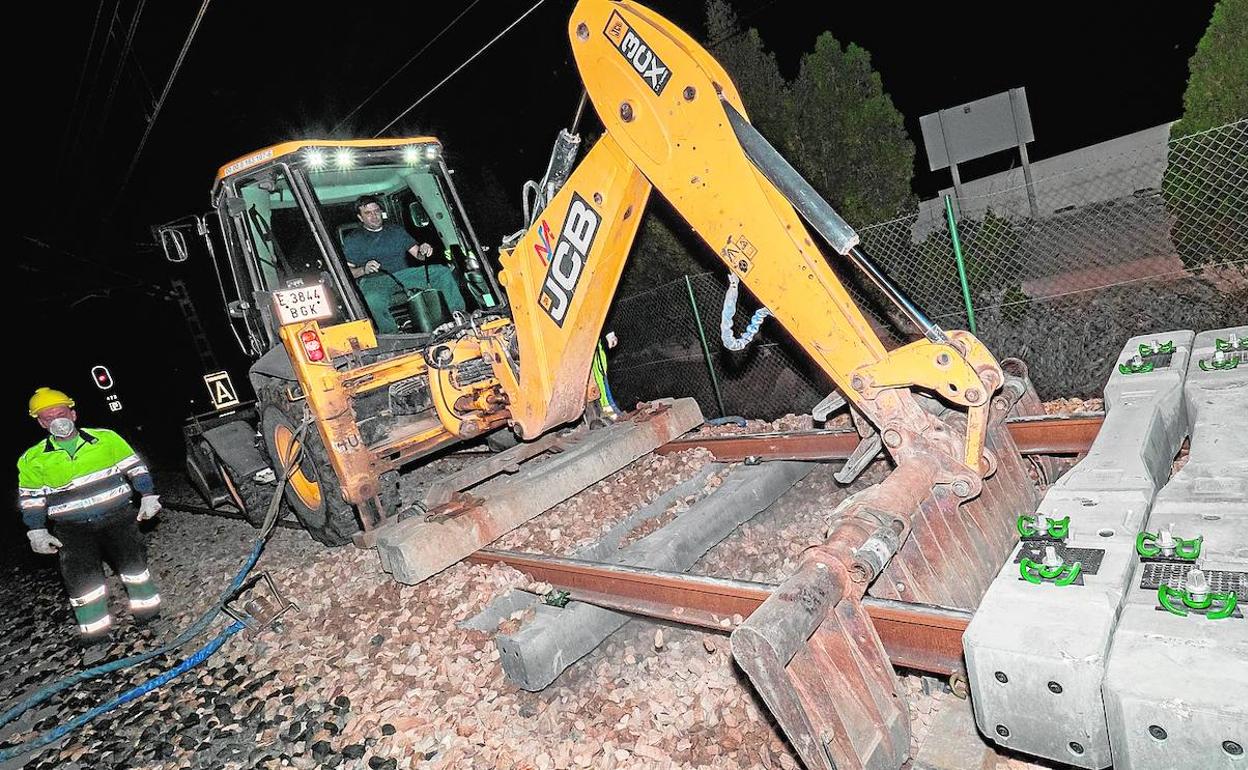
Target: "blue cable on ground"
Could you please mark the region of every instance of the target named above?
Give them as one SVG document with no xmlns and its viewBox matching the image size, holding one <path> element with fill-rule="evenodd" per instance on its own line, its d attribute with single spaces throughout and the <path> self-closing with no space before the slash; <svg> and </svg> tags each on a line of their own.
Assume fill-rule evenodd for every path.
<svg viewBox="0 0 1248 770">
<path fill-rule="evenodd" d="M 38 690 L 25 700 L 0 715 L 1 728 L 34 706 L 77 683 L 132 666 L 178 648 L 204 631 L 241 587 L 258 561 L 264 546 L 275 528 L 280 500 L 290 475 L 301 453 L 295 452 L 287 461 L 270 502 L 261 531 L 251 552 L 223 595 L 208 611 L 172 641 L 150 651 L 84 670 Z M 105 704 L 96 707 L 71 721 L 30 742 L 0 750 L 0 762 L 43 746 L 60 738 L 104 713 L 159 687 L 215 653 L 228 638 L 245 626 L 240 622 L 235 622 L 192 656 L 174 668 L 124 693 Z M 302 422 L 294 434 L 298 443 L 311 422 L 310 414 Z"/>
<path fill-rule="evenodd" d="M 0 728 L 6 725 L 30 709 L 74 685 L 91 679 L 145 662 L 159 655 L 175 650 L 201 634 L 221 612 L 226 602 L 240 587 L 258 560 L 264 544 L 264 538 L 257 540 L 254 548 L 221 599 L 202 616 L 173 640 L 159 647 L 140 654 L 102 664 L 73 674 L 53 684 L 39 689 L 26 699 L 0 714 Z"/>
<path fill-rule="evenodd" d="M 168 682 L 201 663 L 217 651 L 230 637 L 244 628 L 244 624 L 236 621 L 197 651 L 173 668 L 84 713 L 67 723 L 62 725 L 27 743 L 0 750 L 0 761 L 6 761 L 19 755 L 45 746 L 54 742 L 105 713 L 138 698 Z"/>
</svg>

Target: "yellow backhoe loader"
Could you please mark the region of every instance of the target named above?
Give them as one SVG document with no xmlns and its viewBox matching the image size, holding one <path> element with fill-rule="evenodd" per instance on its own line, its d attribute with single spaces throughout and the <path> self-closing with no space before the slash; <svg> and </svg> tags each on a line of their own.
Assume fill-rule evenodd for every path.
<svg viewBox="0 0 1248 770">
<path fill-rule="evenodd" d="M 809 549 L 800 569 L 732 637 L 736 655 L 808 767 L 894 767 L 906 756 L 908 720 L 885 655 L 858 601 L 869 588 L 880 597 L 973 608 L 1015 541 L 1014 516 L 1034 508 L 1035 493 L 1003 420 L 1023 392 L 973 334 L 939 328 L 911 303 L 862 250 L 856 233 L 751 126 L 745 106 L 727 73 L 698 43 L 659 15 L 633 2 L 581 0 L 571 14 L 567 33 L 584 86 L 605 130 L 583 155 L 576 134 L 562 131 L 545 177 L 537 184 L 527 227 L 500 248 L 496 277 L 466 216 L 436 138 L 292 142 L 263 149 L 221 167 L 212 190 L 212 214 L 158 228 L 169 256 L 185 258 L 187 226 L 204 234 L 216 254 L 225 302 L 242 346 L 256 359 L 250 373 L 257 400 L 252 408 L 199 420 L 188 434 L 191 473 L 205 492 L 250 507 L 295 450 L 305 422 L 301 454 L 286 495 L 303 525 L 323 542 L 377 545 L 390 571 L 414 583 L 701 421 L 688 399 L 651 404 L 610 427 L 567 432 L 599 399 L 589 372 L 597 341 L 649 197 L 656 189 L 832 381 L 836 389 L 824 408 L 850 408 L 862 439 L 847 476 L 884 451 L 896 467 L 886 479 L 839 508 L 825 544 Z M 394 280 L 386 301 L 388 331 L 365 296 L 359 267 L 343 249 L 357 228 L 360 196 L 369 196 L 412 240 L 433 248 L 412 270 L 435 265 L 455 276 L 455 288 Z M 439 490 L 425 510 L 398 511 L 397 472 L 448 446 L 504 431 L 520 441 L 503 462 L 483 454 L 482 468 Z M 891 350 L 881 341 L 830 266 L 829 259 L 849 261 L 904 313 L 923 336 Z M 524 472 L 496 480 L 492 497 L 464 490 L 552 446 L 562 450 L 563 468 L 514 493 Z"/>
</svg>

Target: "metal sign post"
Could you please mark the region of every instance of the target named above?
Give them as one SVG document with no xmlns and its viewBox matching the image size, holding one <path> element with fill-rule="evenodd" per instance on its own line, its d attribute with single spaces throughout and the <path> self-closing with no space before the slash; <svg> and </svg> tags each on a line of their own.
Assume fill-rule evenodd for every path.
<svg viewBox="0 0 1248 770">
<path fill-rule="evenodd" d="M 955 191 L 955 205 L 963 198 L 962 183 L 957 164 L 1011 148 L 1018 147 L 1024 171 L 1029 202 L 1033 217 L 1039 215 L 1026 144 L 1035 140 L 1024 88 L 1019 87 L 991 96 L 922 116 L 920 122 L 930 170 L 950 169 Z"/>
</svg>

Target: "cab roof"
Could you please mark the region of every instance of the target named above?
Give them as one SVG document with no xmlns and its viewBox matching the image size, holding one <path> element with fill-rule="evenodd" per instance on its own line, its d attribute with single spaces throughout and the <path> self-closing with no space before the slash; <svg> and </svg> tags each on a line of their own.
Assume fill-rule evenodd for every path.
<svg viewBox="0 0 1248 770">
<path fill-rule="evenodd" d="M 293 154 L 307 147 L 321 147 L 325 148 L 346 147 L 366 148 L 397 147 L 413 144 L 440 143 L 436 137 L 424 136 L 422 137 L 390 138 L 358 140 L 319 140 L 315 139 L 297 140 L 272 145 L 240 157 L 222 166 L 217 173 L 215 182 L 219 182 L 223 179 L 240 171 L 275 159 Z"/>
</svg>

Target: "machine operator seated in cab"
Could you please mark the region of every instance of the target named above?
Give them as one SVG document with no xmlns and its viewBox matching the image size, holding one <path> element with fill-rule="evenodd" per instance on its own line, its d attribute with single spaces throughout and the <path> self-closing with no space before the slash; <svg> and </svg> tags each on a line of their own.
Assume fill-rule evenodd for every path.
<svg viewBox="0 0 1248 770">
<path fill-rule="evenodd" d="M 363 227 L 351 230 L 342 237 L 344 254 L 377 327 L 378 334 L 396 333 L 400 330 L 390 307 L 397 289 L 407 290 L 436 289 L 441 296 L 448 310 L 465 312 L 466 306 L 451 264 L 433 261 L 434 248 L 427 243 L 418 243 L 402 225 L 386 222 L 383 204 L 376 195 L 364 195 L 355 201 L 356 216 Z"/>
</svg>

